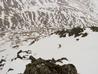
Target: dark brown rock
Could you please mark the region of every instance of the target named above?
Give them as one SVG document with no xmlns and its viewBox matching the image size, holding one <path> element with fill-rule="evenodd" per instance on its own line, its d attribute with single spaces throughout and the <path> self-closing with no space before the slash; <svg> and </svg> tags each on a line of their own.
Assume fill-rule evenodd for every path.
<svg viewBox="0 0 98 74">
<path fill-rule="evenodd" d="M 54 59 L 46 60 L 45 60 L 41 58 L 37 59 L 35 59 L 35 60 L 31 62 L 33 63 L 29 63 L 27 66 L 26 64 L 26 70 L 25 68 L 24 74 L 77 74 L 77 72 L 76 67 L 72 64 L 65 64 L 61 66 L 61 65 L 56 64 L 56 62 L 57 62 L 59 61 Z M 62 59 L 61 57 L 61 61 L 63 60 L 67 60 L 66 59 Z M 33 58 L 34 60 L 34 57 Z M 60 62 L 60 59 L 59 60 Z"/>
</svg>

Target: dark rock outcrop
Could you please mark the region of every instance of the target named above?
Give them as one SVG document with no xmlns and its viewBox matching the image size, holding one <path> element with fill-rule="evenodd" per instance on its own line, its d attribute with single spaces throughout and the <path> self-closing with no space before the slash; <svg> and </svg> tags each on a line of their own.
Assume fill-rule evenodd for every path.
<svg viewBox="0 0 98 74">
<path fill-rule="evenodd" d="M 89 28 L 94 32 L 98 32 L 98 27 L 93 26 L 91 27 Z"/>
<path fill-rule="evenodd" d="M 89 34 L 86 32 L 85 33 L 86 28 L 76 27 L 71 29 L 68 29 L 64 30 L 66 29 L 56 31 L 55 33 L 57 36 L 58 34 L 60 38 L 65 37 L 66 37 L 67 34 L 70 38 L 70 36 L 74 36 L 74 38 L 76 38 L 80 36 L 81 37 L 85 37 Z M 93 27 L 90 28 L 93 29 Z M 96 29 L 95 27 L 94 29 Z"/>
<path fill-rule="evenodd" d="M 30 56 L 30 58 L 32 61 L 32 63 L 29 63 L 26 67 L 25 72 L 24 70 L 24 74 L 77 74 L 77 72 L 76 67 L 72 64 L 67 64 L 61 65 L 55 63 L 59 62 L 62 62 L 62 60 L 68 60 L 65 58 L 63 58 L 56 60 L 55 59 L 45 60 L 41 58 L 36 59 L 32 56 Z"/>
</svg>

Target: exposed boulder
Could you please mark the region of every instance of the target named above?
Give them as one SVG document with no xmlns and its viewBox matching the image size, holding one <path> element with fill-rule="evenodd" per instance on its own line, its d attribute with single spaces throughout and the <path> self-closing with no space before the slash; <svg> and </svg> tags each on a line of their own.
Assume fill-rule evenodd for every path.
<svg viewBox="0 0 98 74">
<path fill-rule="evenodd" d="M 35 59 L 34 57 L 30 56 L 30 58 L 32 61 L 32 63 L 30 63 L 27 65 L 26 66 L 26 70 L 25 68 L 24 74 L 78 74 L 76 68 L 73 64 L 65 64 L 61 65 L 55 63 L 60 62 L 62 63 L 62 59 L 63 60 L 69 61 L 65 58 L 63 58 L 56 60 L 55 59 L 45 60 L 41 58 Z"/>
</svg>

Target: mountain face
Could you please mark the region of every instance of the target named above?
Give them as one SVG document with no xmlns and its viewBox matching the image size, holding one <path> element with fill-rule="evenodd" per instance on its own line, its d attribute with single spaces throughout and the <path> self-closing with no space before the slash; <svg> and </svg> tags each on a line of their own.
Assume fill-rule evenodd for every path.
<svg viewBox="0 0 98 74">
<path fill-rule="evenodd" d="M 97 26 L 97 23 L 95 19 L 94 21 L 94 17 L 90 14 L 90 10 L 91 6 L 89 5 L 91 5 L 89 0 L 85 1 L 87 0 L 0 0 L 0 36 L 1 38 L 4 37 L 3 39 L 10 38 L 8 39 L 13 40 L 14 38 L 22 40 L 20 38 L 21 36 L 24 41 L 27 39 L 23 39 L 23 36 L 27 38 L 28 39 L 32 39 L 36 41 L 37 40 L 46 36 L 48 36 L 55 32 L 59 30 L 65 29 L 71 29 L 75 27 L 79 27 L 84 28 L 93 26 Z M 92 9 L 91 9 L 92 11 L 94 10 Z M 8 37 L 5 37 L 6 36 Z"/>
<path fill-rule="evenodd" d="M 65 29 L 68 28 L 76 27 L 77 26 L 86 27 L 94 25 L 96 25 L 95 21 L 92 19 L 91 15 L 87 14 L 87 13 L 80 10 L 78 9 L 80 8 L 76 8 L 73 6 L 72 8 L 71 2 L 70 4 L 71 0 L 70 2 L 66 0 L 28 0 L 30 1 L 26 0 L 27 1 L 23 0 L 0 0 L 0 26 L 1 24 L 0 29 L 2 31 L 9 31 L 14 30 L 16 31 L 23 30 L 21 31 L 26 30 L 37 31 L 42 32 L 41 28 L 42 29 L 44 29 L 46 33 L 47 32 L 49 31 L 52 32 L 58 29 L 65 28 Z M 76 0 L 74 1 L 77 2 Z M 79 1 L 78 4 L 79 6 Z M 82 3 L 81 6 L 83 5 Z M 50 30 L 47 30 L 48 29 Z"/>
<path fill-rule="evenodd" d="M 68 37 L 72 36 L 78 41 L 80 37 L 85 37 L 90 33 L 93 31 L 94 32 L 98 32 L 98 27 L 97 16 L 98 18 L 97 11 L 97 7 L 96 9 L 97 3 L 95 6 L 93 2 L 94 1 L 96 0 L 0 0 L 0 74 L 20 74 L 24 72 L 26 65 L 27 64 L 31 62 L 29 58 L 29 56 L 34 55 L 38 54 L 38 57 L 40 57 L 39 53 L 43 52 L 42 53 L 41 55 L 47 56 L 51 55 L 53 58 L 52 54 L 58 56 L 55 54 L 57 50 L 55 50 L 54 46 L 53 48 L 49 48 L 47 47 L 52 47 L 51 39 L 50 41 L 49 39 L 50 44 L 49 45 L 46 41 L 46 46 L 43 51 L 41 50 L 41 46 L 40 46 L 43 42 L 38 45 L 36 44 L 34 49 L 32 46 L 28 46 L 28 42 L 30 45 L 42 38 L 47 37 L 53 34 L 59 35 L 61 39 L 61 37 Z M 69 49 L 77 49 L 72 46 L 68 42 L 65 42 L 64 45 L 65 47 L 68 46 L 73 48 L 67 48 L 70 53 L 67 55 L 71 54 L 72 56 L 71 52 L 70 51 L 75 52 L 75 55 L 77 51 L 75 51 L 69 50 Z M 81 47 L 85 47 L 85 44 L 88 47 L 90 46 L 91 50 L 92 49 L 91 47 L 93 45 L 93 40 L 90 42 L 88 38 L 88 40 L 89 42 L 86 44 L 86 38 L 83 43 L 82 41 L 83 46 Z M 58 53 L 60 54 L 60 52 L 59 51 L 61 51 L 61 55 L 63 53 L 64 56 L 66 56 L 65 48 L 63 48 L 64 52 L 63 51 L 59 50 Z M 58 48 L 60 49 L 62 45 L 59 43 L 57 44 L 59 44 Z M 83 53 L 78 54 L 77 56 L 79 56 L 80 54 L 84 55 L 84 50 L 83 51 Z M 40 51 L 36 50 L 37 47 L 39 47 Z M 53 42 L 57 41 L 54 37 L 54 41 Z M 81 60 L 81 58 L 82 57 L 79 57 L 77 58 Z M 89 52 L 87 51 L 86 55 L 88 54 Z M 90 45 L 87 44 L 89 43 L 92 43 Z M 71 44 L 74 45 L 75 42 Z M 80 48 L 82 49 L 85 49 L 86 48 Z M 82 58 L 86 58 L 84 56 Z M 87 59 L 87 63 L 88 65 L 88 61 Z M 55 53 L 51 53 L 51 52 L 53 52 Z M 23 47 L 21 46 L 24 45 Z M 90 73 L 85 73 L 88 74 Z"/>
</svg>

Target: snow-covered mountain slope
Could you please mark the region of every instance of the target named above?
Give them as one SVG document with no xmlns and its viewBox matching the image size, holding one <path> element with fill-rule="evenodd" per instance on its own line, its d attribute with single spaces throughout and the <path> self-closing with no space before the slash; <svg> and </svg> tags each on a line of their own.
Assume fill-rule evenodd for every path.
<svg viewBox="0 0 98 74">
<path fill-rule="evenodd" d="M 96 45 L 98 41 L 97 37 L 98 37 L 96 32 L 98 32 L 97 12 L 97 3 L 96 5 L 97 0 L 48 0 L 0 0 L 0 74 L 14 74 L 23 73 L 25 69 L 25 65 L 32 61 L 28 59 L 31 54 L 37 58 L 40 57 L 46 58 L 44 59 L 51 58 L 59 58 L 67 56 L 77 67 L 78 70 L 79 68 L 79 73 L 86 74 L 98 74 L 96 69 L 98 64 L 95 62 L 97 57 L 97 50 L 98 46 Z M 88 71 L 88 69 L 92 70 L 93 71 Z M 61 38 L 58 37 L 59 34 Z M 62 43 L 63 45 L 65 47 L 62 47 Z M 46 39 L 46 42 L 43 41 Z M 69 62 L 66 63 L 70 63 L 70 60 Z"/>
<path fill-rule="evenodd" d="M 42 38 L 48 36 L 49 36 L 53 33 L 59 30 L 65 29 L 71 29 L 75 27 L 78 27 L 85 28 L 93 26 L 98 27 L 97 22 L 94 18 L 90 13 L 89 8 L 90 6 L 87 7 L 87 5 L 89 5 L 89 1 L 89 0 L 86 2 L 84 1 L 85 3 L 88 3 L 88 4 L 86 4 L 84 4 L 83 1 L 74 0 L 0 0 L 0 39 L 3 40 L 12 41 L 16 42 L 17 45 L 19 42 L 26 41 L 31 39 L 32 40 L 37 41 Z"/>
<path fill-rule="evenodd" d="M 34 0 L 35 1 L 31 0 L 23 2 L 20 0 L 2 0 L 0 1 L 1 3 L 1 7 L 0 5 L 1 12 L 0 10 L 1 16 L 1 20 L 0 18 L 1 26 L 2 26 L 1 29 L 2 30 L 6 31 L 11 30 L 18 30 L 16 29 L 21 30 L 19 29 L 24 30 L 31 30 L 36 31 L 37 28 L 37 31 L 41 29 L 45 29 L 45 33 L 47 30 L 47 26 L 52 32 L 52 30 L 55 31 L 52 29 L 58 29 L 64 27 L 64 28 L 71 27 L 71 28 L 77 26 L 86 27 L 94 25 L 96 25 L 96 23 L 89 14 L 85 13 L 82 11 L 78 9 L 73 6 L 70 5 L 67 1 L 63 0 L 59 0 L 55 1 L 57 0 L 52 1 L 48 0 L 38 0 L 40 1 Z"/>
<path fill-rule="evenodd" d="M 0 68 L 0 74 L 14 74 L 23 73 L 25 69 L 27 64 L 31 62 L 28 58 L 32 55 L 33 56 L 37 58 L 42 57 L 40 58 L 49 59 L 53 58 L 58 59 L 62 57 L 67 57 L 69 61 L 64 61 L 64 63 L 73 63 L 76 67 L 79 73 L 80 74 L 96 74 L 98 73 L 97 68 L 98 70 L 98 60 L 96 59 L 98 56 L 97 52 L 98 44 L 97 46 L 98 40 L 98 33 L 90 31 L 88 28 L 86 31 L 87 32 L 90 34 L 86 37 L 82 38 L 78 41 L 77 42 L 74 38 L 74 36 L 68 37 L 68 36 L 64 38 L 59 38 L 59 36 L 54 34 L 48 37 L 41 39 L 37 42 L 32 45 L 28 46 L 28 42 L 26 42 L 25 41 L 24 46 L 21 46 L 17 48 L 14 48 L 10 47 L 10 42 L 6 42 L 4 45 L 0 46 L 0 62 L 1 62 L 0 65 L 1 65 Z M 1 61 L 2 60 L 2 63 Z"/>
</svg>

